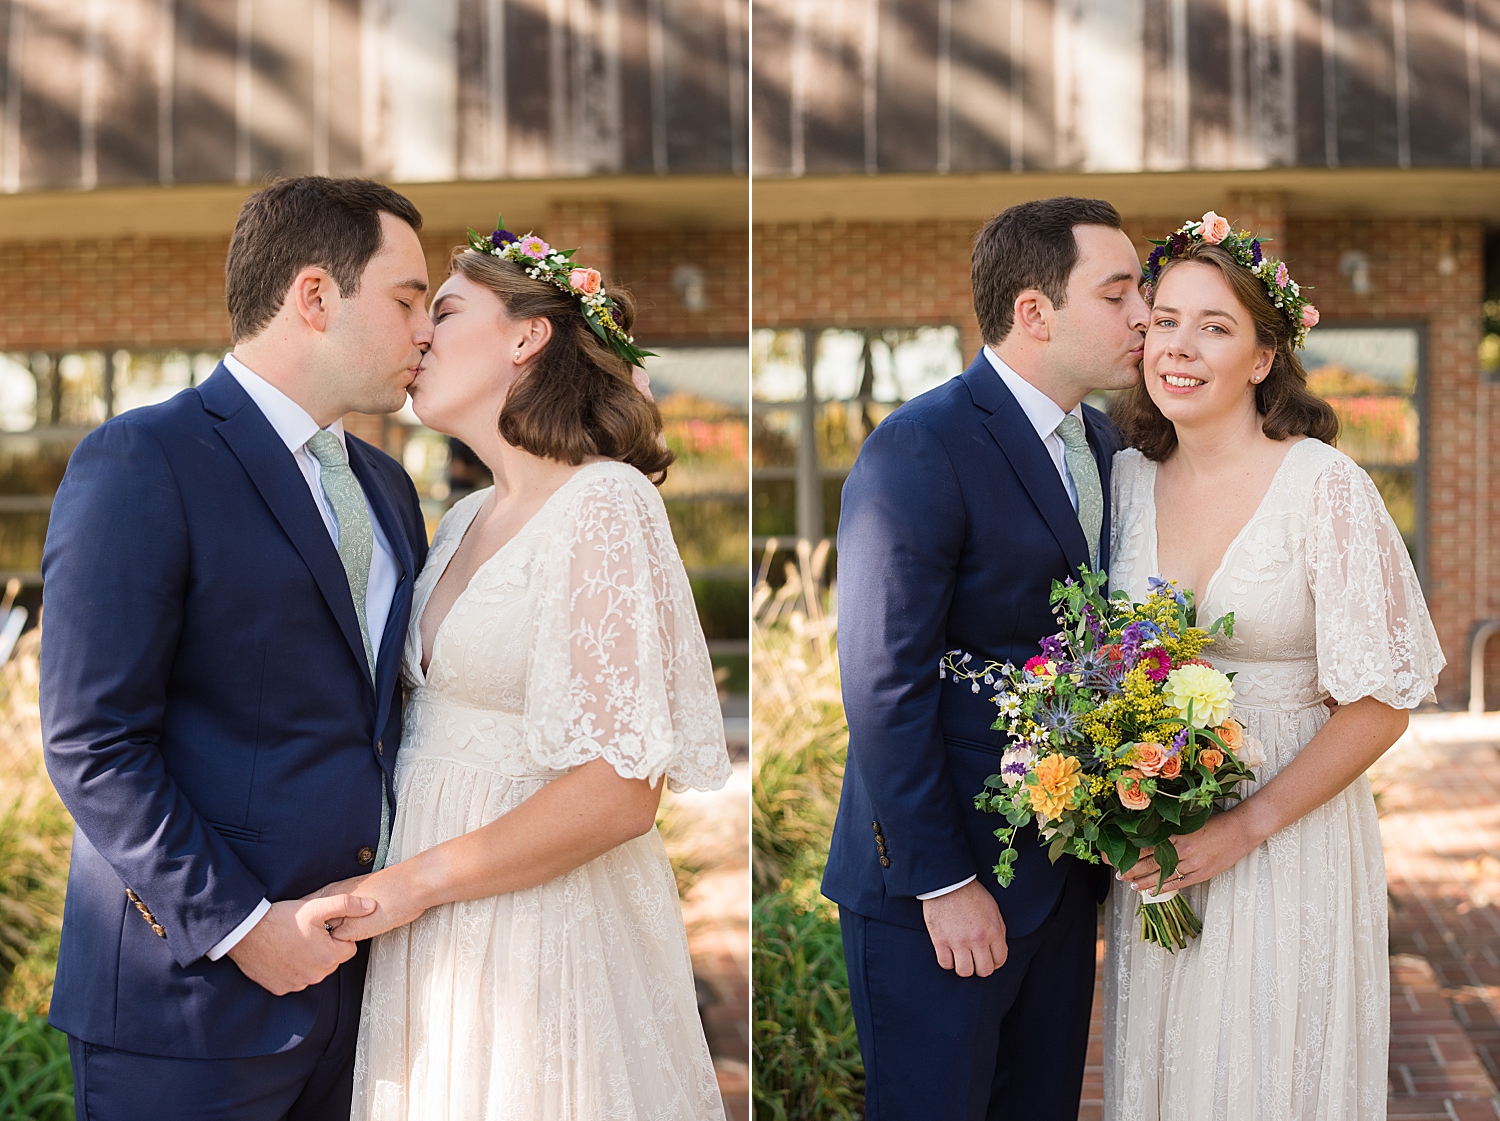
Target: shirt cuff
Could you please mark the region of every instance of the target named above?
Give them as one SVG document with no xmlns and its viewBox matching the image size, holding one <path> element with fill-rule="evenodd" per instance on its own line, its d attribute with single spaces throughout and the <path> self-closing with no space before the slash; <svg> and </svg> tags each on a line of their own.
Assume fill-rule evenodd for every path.
<svg viewBox="0 0 1500 1121">
<path fill-rule="evenodd" d="M 918 894 L 916 898 L 924 901 L 941 897 L 968 885 L 977 879 L 977 875 L 971 875 L 962 881 L 941 889 Z"/>
<path fill-rule="evenodd" d="M 271 910 L 271 905 L 264 897 L 252 912 L 230 933 L 207 952 L 206 957 L 213 962 L 219 960 L 240 942 L 250 931 Z"/>
</svg>

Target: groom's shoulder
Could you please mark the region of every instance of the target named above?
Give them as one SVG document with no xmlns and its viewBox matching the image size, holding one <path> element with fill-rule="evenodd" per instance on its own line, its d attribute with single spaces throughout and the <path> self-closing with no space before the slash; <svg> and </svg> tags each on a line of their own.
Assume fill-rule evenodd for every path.
<svg viewBox="0 0 1500 1121">
<path fill-rule="evenodd" d="M 195 388 L 186 388 L 165 401 L 130 409 L 111 418 L 88 433 L 80 443 L 80 449 L 87 449 L 109 444 L 153 443 L 160 446 L 164 453 L 169 453 L 197 428 L 206 426 L 214 419 L 207 413 Z"/>
</svg>

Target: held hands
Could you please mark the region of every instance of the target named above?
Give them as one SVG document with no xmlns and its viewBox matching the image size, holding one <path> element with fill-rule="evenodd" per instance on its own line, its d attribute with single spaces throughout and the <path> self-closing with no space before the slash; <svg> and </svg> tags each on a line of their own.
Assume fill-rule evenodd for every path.
<svg viewBox="0 0 1500 1121">
<path fill-rule="evenodd" d="M 1212 815 L 1202 829 L 1186 836 L 1174 836 L 1171 841 L 1178 853 L 1179 860 L 1176 871 L 1159 890 L 1158 880 L 1160 869 L 1150 849 L 1143 849 L 1139 861 L 1119 877 L 1135 890 L 1162 891 L 1179 889 L 1203 882 L 1228 869 L 1255 848 L 1258 842 L 1246 826 L 1244 816 L 1231 811 Z"/>
<path fill-rule="evenodd" d="M 370 913 L 376 906 L 371 900 L 342 894 L 273 903 L 270 910 L 227 954 L 245 975 L 277 997 L 301 990 L 325 978 L 356 952 L 353 943 L 334 939 L 325 925 Z"/>
<path fill-rule="evenodd" d="M 940 966 L 954 971 L 961 977 L 978 976 L 987 977 L 1004 964 L 1008 953 L 1004 923 L 994 897 L 976 880 L 948 894 L 923 901 L 923 914 Z"/>
<path fill-rule="evenodd" d="M 355 943 L 412 922 L 425 911 L 426 906 L 418 902 L 419 895 L 409 869 L 410 862 L 402 862 L 362 878 L 359 884 L 359 896 L 376 904 L 372 910 L 359 916 L 352 915 L 333 925 L 332 938 L 353 951 Z"/>
</svg>

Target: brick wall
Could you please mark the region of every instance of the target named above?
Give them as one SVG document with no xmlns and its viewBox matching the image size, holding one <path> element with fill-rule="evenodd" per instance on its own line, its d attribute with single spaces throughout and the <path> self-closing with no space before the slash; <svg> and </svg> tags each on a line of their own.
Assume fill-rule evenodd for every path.
<svg viewBox="0 0 1500 1121">
<path fill-rule="evenodd" d="M 1329 322 L 1343 325 L 1421 323 L 1426 338 L 1427 588 L 1434 620 L 1449 661 L 1438 692 L 1443 703 L 1461 706 L 1468 697 L 1468 631 L 1475 619 L 1500 617 L 1500 406 L 1500 386 L 1482 380 L 1477 358 L 1483 279 L 1483 231 L 1478 223 L 1453 220 L 1356 221 L 1347 219 L 1285 220 L 1276 213 L 1275 200 L 1256 197 L 1219 208 L 1266 231 L 1285 229 L 1277 247 Z M 755 327 L 916 325 L 951 323 L 961 327 L 966 359 L 981 346 L 972 312 L 969 278 L 970 245 L 980 223 L 968 220 L 917 225 L 834 222 L 756 226 L 754 234 Z M 1370 258 L 1372 292 L 1359 296 L 1338 272 L 1341 253 L 1361 249 Z M 1141 251 L 1184 218 L 1127 221 L 1127 231 Z M 1490 707 L 1500 706 L 1500 648 L 1489 655 Z"/>
</svg>

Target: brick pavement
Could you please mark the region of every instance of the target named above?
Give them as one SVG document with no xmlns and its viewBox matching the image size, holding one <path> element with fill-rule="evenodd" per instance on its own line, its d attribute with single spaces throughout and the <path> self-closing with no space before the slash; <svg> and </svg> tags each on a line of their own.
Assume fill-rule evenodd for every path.
<svg viewBox="0 0 1500 1121">
<path fill-rule="evenodd" d="M 1500 715 L 1477 719 L 1455 713 L 1414 716 L 1412 730 L 1370 772 L 1380 809 L 1390 895 L 1392 1011 L 1388 1115 L 1393 1121 L 1496 1121 L 1500 1114 L 1500 940 Z M 1102 987 L 1096 982 L 1094 1014 L 1079 1119 L 1102 1120 Z"/>
</svg>

